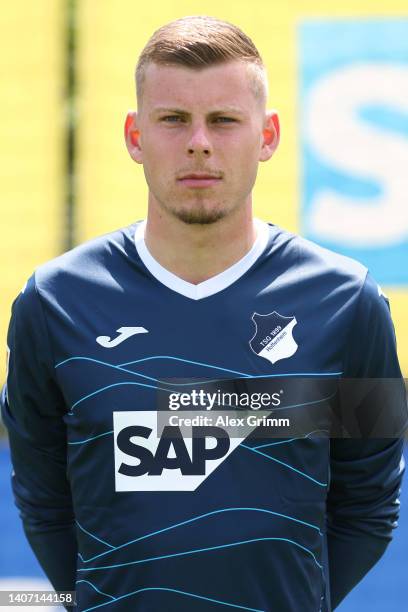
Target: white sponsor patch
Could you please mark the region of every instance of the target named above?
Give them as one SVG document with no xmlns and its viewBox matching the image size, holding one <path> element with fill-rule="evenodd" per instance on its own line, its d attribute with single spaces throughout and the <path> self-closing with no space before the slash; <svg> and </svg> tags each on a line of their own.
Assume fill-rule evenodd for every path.
<svg viewBox="0 0 408 612">
<path fill-rule="evenodd" d="M 193 491 L 208 478 L 245 438 L 234 437 L 230 438 L 227 431 L 220 427 L 191 427 L 187 429 L 189 437 L 183 436 L 179 427 L 165 427 L 161 436 L 158 435 L 158 417 L 156 411 L 122 411 L 113 413 L 115 470 L 115 488 L 116 492 L 131 491 Z"/>
</svg>

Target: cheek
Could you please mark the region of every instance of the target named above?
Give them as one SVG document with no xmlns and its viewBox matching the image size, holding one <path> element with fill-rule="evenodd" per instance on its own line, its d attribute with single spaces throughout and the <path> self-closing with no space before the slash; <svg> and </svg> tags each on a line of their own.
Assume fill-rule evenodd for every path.
<svg viewBox="0 0 408 612">
<path fill-rule="evenodd" d="M 174 159 L 174 154 L 171 153 L 167 147 L 162 146 L 158 146 L 154 143 L 149 142 L 142 144 L 142 152 L 143 158 L 142 160 L 146 176 L 152 177 L 156 179 L 156 182 L 165 174 L 167 169 L 171 167 L 172 160 Z"/>
<path fill-rule="evenodd" d="M 230 159 L 239 160 L 241 161 L 246 159 L 250 164 L 253 159 L 257 160 L 260 150 L 260 139 L 257 134 L 251 132 L 243 134 L 239 132 L 235 134 L 230 134 L 229 137 L 224 139 L 220 138 L 217 144 L 218 145 L 218 149 L 222 154 L 223 150 Z"/>
<path fill-rule="evenodd" d="M 170 153 L 169 150 L 164 149 L 160 150 L 153 149 L 153 150 L 146 149 L 143 161 L 143 168 L 146 181 L 150 189 L 158 195 L 161 194 L 163 196 L 173 191 L 175 187 L 174 178 L 176 171 L 175 155 Z"/>
<path fill-rule="evenodd" d="M 144 139 L 142 135 L 141 143 L 142 149 L 148 157 L 152 159 L 165 158 L 166 153 L 173 150 L 178 147 L 176 134 L 171 130 L 162 128 L 155 126 L 150 126 L 148 131 L 146 130 Z"/>
<path fill-rule="evenodd" d="M 248 174 L 252 173 L 253 169 L 257 167 L 259 159 L 259 150 L 253 142 L 248 142 L 244 143 L 240 142 L 231 150 L 227 160 L 228 164 L 240 182 L 246 182 Z"/>
<path fill-rule="evenodd" d="M 230 168 L 230 174 L 233 178 L 233 181 L 238 192 L 241 191 L 246 192 L 251 190 L 256 179 L 259 162 L 259 143 L 254 141 L 254 139 L 248 139 L 247 141 L 238 143 L 234 150 L 231 153 L 227 162 Z"/>
</svg>

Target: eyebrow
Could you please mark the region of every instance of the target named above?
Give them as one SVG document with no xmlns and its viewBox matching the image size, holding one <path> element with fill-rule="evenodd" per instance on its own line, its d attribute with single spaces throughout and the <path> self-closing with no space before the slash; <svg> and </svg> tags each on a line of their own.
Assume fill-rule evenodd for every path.
<svg viewBox="0 0 408 612">
<path fill-rule="evenodd" d="M 152 110 L 151 115 L 155 115 L 163 113 L 170 113 L 183 115 L 187 115 L 192 114 L 187 111 L 183 109 L 172 107 L 173 108 L 167 107 L 158 107 Z M 221 115 L 231 113 L 239 115 L 243 115 L 244 114 L 239 108 L 231 106 L 226 106 L 228 107 L 223 107 L 217 110 L 212 111 L 208 113 L 211 116 L 217 115 Z"/>
<path fill-rule="evenodd" d="M 182 109 L 177 108 L 163 107 L 157 107 L 152 110 L 152 114 L 158 114 L 168 112 L 166 113 L 186 114 L 186 111 Z"/>
</svg>

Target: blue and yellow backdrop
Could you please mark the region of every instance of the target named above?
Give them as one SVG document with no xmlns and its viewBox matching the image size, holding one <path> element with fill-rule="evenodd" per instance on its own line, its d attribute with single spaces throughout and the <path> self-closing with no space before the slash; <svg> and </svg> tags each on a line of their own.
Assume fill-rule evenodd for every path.
<svg viewBox="0 0 408 612">
<path fill-rule="evenodd" d="M 145 215 L 147 193 L 141 168 L 129 159 L 123 140 L 123 124 L 127 109 L 136 107 L 133 74 L 137 57 L 152 31 L 167 21 L 189 14 L 207 14 L 230 20 L 243 28 L 255 41 L 267 66 L 270 85 L 269 106 L 279 111 L 282 132 L 280 148 L 270 163 L 261 165 L 254 198 L 256 215 L 365 262 L 390 299 L 402 368 L 408 377 L 408 8 L 406 0 L 279 1 L 161 0 L 146 4 L 132 0 L 14 0 L 0 11 L 2 122 L 1 130 L 2 238 L 0 245 L 0 337 L 4 347 L 11 302 L 35 267 L 77 243 L 129 223 Z M 387 611 L 403 610 L 392 598 L 399 587 L 388 589 Z M 394 570 L 387 575 L 391 581 L 396 579 Z M 377 610 L 375 601 L 366 609 Z M 0 379 L 4 380 L 4 368 L 0 368 Z M 355 609 L 364 610 L 362 602 Z"/>
</svg>

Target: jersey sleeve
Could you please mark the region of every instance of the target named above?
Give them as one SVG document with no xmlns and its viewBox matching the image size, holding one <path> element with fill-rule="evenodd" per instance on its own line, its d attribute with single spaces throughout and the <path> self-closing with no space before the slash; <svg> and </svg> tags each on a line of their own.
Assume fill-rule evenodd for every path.
<svg viewBox="0 0 408 612">
<path fill-rule="evenodd" d="M 368 272 L 358 296 L 345 347 L 344 370 L 344 377 L 398 378 L 402 377 L 397 355 L 396 339 L 395 332 L 391 316 L 389 300 L 382 290 Z"/>
<path fill-rule="evenodd" d="M 391 539 L 398 520 L 400 487 L 404 470 L 402 434 L 406 425 L 407 413 L 406 394 L 397 356 L 395 334 L 390 314 L 389 303 L 373 279 L 368 274 L 360 292 L 347 338 L 344 365 L 344 375 L 345 379 L 369 380 L 369 384 L 364 386 L 368 391 L 359 395 L 359 404 L 352 408 L 360 414 L 361 426 L 350 438 L 332 438 L 330 448 L 330 486 L 327 499 L 327 529 L 329 553 L 330 585 L 332 603 L 334 609 L 349 591 L 357 584 L 382 555 Z M 382 436 L 382 428 L 378 429 L 378 437 L 364 434 L 373 430 L 372 423 L 387 422 L 387 415 L 394 424 L 390 431 L 401 433 Z"/>
<path fill-rule="evenodd" d="M 8 432 L 13 470 L 12 477 L 12 486 L 16 503 L 28 538 L 40 562 L 54 586 L 71 587 L 75 553 L 71 554 L 68 564 L 56 563 L 55 550 L 53 559 L 47 554 L 45 559 L 40 550 L 48 550 L 50 541 L 57 541 L 65 533 L 67 549 L 73 551 L 74 519 L 70 489 L 66 473 L 66 430 L 63 418 L 66 408 L 63 397 L 55 379 L 53 355 L 41 302 L 32 276 L 13 304 L 7 340 L 9 353 L 7 380 L 2 392 L 2 417 Z"/>
</svg>

